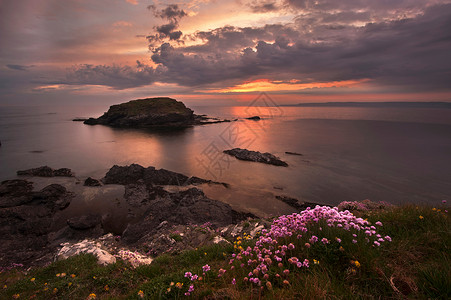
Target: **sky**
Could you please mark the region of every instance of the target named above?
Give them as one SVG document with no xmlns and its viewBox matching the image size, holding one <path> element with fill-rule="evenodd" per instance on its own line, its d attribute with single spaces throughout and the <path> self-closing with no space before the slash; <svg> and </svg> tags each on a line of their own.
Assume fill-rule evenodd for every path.
<svg viewBox="0 0 451 300">
<path fill-rule="evenodd" d="M 240 105 L 250 101 L 264 91 L 280 104 L 339 101 L 451 101 L 451 0 L 182 0 L 178 1 L 122 0 L 0 0 L 0 105 L 78 104 L 115 103 L 138 98 L 168 96 L 196 105 Z"/>
</svg>

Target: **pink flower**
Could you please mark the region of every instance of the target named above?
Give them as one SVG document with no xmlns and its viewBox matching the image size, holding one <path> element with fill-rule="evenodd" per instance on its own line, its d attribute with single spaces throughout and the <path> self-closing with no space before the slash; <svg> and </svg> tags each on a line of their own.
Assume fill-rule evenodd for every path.
<svg viewBox="0 0 451 300">
<path fill-rule="evenodd" d="M 384 236 L 385 240 L 389 241 L 390 243 L 392 240 L 390 236 L 385 236 L 385 238 Z"/>
<path fill-rule="evenodd" d="M 211 268 L 210 267 L 207 263 L 206 265 L 202 266 L 203 271 L 206 272 L 210 271 Z"/>
<path fill-rule="evenodd" d="M 236 281 L 234 277 L 232 280 L 232 284 L 235 285 L 236 283 Z"/>
<path fill-rule="evenodd" d="M 374 224 L 378 226 L 383 226 L 381 222 L 379 221 L 378 221 Z"/>
</svg>

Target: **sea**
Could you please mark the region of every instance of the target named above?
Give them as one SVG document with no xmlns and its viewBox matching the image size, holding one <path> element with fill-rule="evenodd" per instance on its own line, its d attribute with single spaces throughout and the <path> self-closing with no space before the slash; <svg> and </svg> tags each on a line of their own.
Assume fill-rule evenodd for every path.
<svg viewBox="0 0 451 300">
<path fill-rule="evenodd" d="M 337 206 L 341 201 L 358 201 L 367 199 L 395 204 L 414 203 L 438 204 L 451 197 L 451 108 L 401 105 L 397 106 L 374 105 L 370 106 L 298 106 L 254 105 L 247 106 L 203 106 L 191 107 L 195 113 L 232 120 L 228 122 L 191 127 L 176 131 L 160 131 L 140 129 L 121 129 L 98 125 L 92 126 L 71 120 L 77 117 L 98 117 L 109 108 L 104 106 L 48 106 L 32 107 L 0 106 L 0 180 L 17 179 L 16 171 L 47 165 L 53 168 L 70 168 L 76 174 L 76 178 L 30 178 L 36 190 L 54 182 L 62 184 L 79 195 L 69 208 L 69 214 L 81 214 L 87 211 L 107 212 L 125 220 L 131 209 L 123 206 L 123 186 L 106 186 L 100 189 L 84 187 L 82 183 L 88 176 L 101 179 L 113 165 L 125 166 L 135 163 L 146 167 L 152 166 L 229 184 L 229 188 L 215 184 L 206 184 L 201 187 L 209 198 L 229 203 L 234 209 L 253 213 L 259 216 L 268 216 L 295 212 L 293 208 L 275 197 L 285 196 L 304 201 Z M 288 163 L 288 167 L 277 166 L 238 160 L 221 152 L 236 147 L 271 153 Z M 245 119 L 255 115 L 262 117 L 259 121 Z M 286 154 L 292 152 L 303 155 Z"/>
</svg>

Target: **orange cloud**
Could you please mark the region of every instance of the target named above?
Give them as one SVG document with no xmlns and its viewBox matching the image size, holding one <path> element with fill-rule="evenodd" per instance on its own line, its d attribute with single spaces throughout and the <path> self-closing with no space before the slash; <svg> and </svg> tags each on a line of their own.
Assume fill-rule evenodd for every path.
<svg viewBox="0 0 451 300">
<path fill-rule="evenodd" d="M 126 0 L 126 2 L 127 2 L 134 5 L 138 5 L 138 0 Z"/>
<path fill-rule="evenodd" d="M 289 81 L 272 81 L 268 79 L 259 79 L 257 80 L 249 81 L 242 84 L 236 85 L 232 87 L 228 87 L 223 89 L 211 90 L 205 90 L 200 92 L 219 93 L 237 93 L 260 92 L 268 92 L 275 91 L 279 92 L 284 91 L 296 91 L 308 89 L 326 88 L 349 87 L 364 83 L 369 81 L 369 79 L 351 80 L 340 81 L 324 82 L 300 83 L 300 81 L 293 79 Z"/>
</svg>

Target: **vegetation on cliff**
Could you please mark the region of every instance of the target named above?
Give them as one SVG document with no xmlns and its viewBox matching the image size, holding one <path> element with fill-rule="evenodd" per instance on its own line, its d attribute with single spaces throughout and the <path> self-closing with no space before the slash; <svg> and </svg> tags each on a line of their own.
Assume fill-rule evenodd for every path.
<svg viewBox="0 0 451 300">
<path fill-rule="evenodd" d="M 173 299 L 189 297 L 196 299 L 301 299 L 418 298 L 446 299 L 451 297 L 450 269 L 451 243 L 450 224 L 446 202 L 435 207 L 410 205 L 380 208 L 348 202 L 343 205 L 354 209 L 353 213 L 328 207 L 319 207 L 296 214 L 275 218 L 270 229 L 261 231 L 254 239 L 247 234 L 238 235 L 228 244 L 220 244 L 188 251 L 160 255 L 151 264 L 135 267 L 122 260 L 106 267 L 97 265 L 95 258 L 89 255 L 82 255 L 54 263 L 46 267 L 27 271 L 18 267 L 0 272 L 0 299 L 21 298 L 52 299 Z M 248 226 L 251 221 L 243 222 L 241 226 Z M 177 239 L 184 239 L 183 235 L 177 235 Z"/>
</svg>

